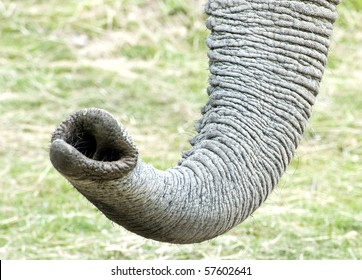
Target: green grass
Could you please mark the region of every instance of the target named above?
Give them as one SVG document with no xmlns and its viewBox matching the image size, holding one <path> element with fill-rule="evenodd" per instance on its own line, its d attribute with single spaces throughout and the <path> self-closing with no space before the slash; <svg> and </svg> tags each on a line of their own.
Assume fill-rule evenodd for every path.
<svg viewBox="0 0 362 280">
<path fill-rule="evenodd" d="M 109 111 L 128 127 L 138 145 L 143 159 L 162 170 L 175 165 L 182 151 L 188 148 L 188 140 L 194 133 L 193 126 L 199 115 L 199 110 L 207 98 L 205 91 L 208 78 L 205 39 L 207 34 L 201 5 L 192 0 L 137 1 L 125 0 L 120 1 L 102 0 L 77 1 L 5 0 L 0 5 L 0 259 L 7 259 L 289 259 L 362 259 L 362 90 L 361 86 L 362 68 L 362 0 L 345 0 L 339 7 L 340 16 L 333 36 L 328 65 L 309 127 L 295 158 L 279 185 L 267 201 L 251 218 L 219 238 L 200 244 L 186 246 L 165 244 L 143 239 L 111 223 L 67 183 L 52 167 L 48 158 L 50 135 L 58 124 L 72 112 L 85 107 L 100 107 Z"/>
</svg>

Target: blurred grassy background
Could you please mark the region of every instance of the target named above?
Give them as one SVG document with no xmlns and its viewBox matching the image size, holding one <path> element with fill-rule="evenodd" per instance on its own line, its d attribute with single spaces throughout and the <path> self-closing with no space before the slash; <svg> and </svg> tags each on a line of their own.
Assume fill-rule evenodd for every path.
<svg viewBox="0 0 362 280">
<path fill-rule="evenodd" d="M 50 135 L 58 124 L 72 112 L 85 107 L 100 107 L 109 111 L 128 127 L 138 145 L 143 159 L 163 170 L 176 164 L 181 151 L 187 149 L 189 137 L 194 134 L 193 126 L 206 99 L 205 90 L 208 76 L 205 40 L 207 32 L 204 26 L 203 3 L 197 0 L 85 0 L 81 1 L 29 0 L 0 0 L 0 259 L 253 259 L 362 259 L 362 25 L 362 0 L 345 0 L 339 7 L 340 14 L 332 41 L 328 66 L 310 125 L 295 159 L 275 191 L 263 206 L 248 220 L 228 233 L 216 239 L 196 245 L 171 245 L 143 239 L 111 223 L 70 186 L 51 166 L 48 157 Z"/>
</svg>

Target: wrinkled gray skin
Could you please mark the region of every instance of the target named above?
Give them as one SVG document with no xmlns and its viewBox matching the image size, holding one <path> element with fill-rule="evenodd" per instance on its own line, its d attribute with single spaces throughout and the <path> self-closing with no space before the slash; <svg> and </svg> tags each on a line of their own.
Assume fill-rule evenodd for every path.
<svg viewBox="0 0 362 280">
<path fill-rule="evenodd" d="M 178 166 L 164 171 L 157 170 L 140 159 L 135 145 L 123 126 L 105 111 L 97 109 L 88 109 L 75 113 L 65 120 L 53 134 L 50 155 L 54 167 L 81 193 L 111 220 L 137 234 L 159 241 L 175 243 L 195 243 L 213 238 L 226 232 L 252 214 L 273 190 L 292 158 L 307 124 L 325 66 L 330 37 L 336 16 L 337 0 L 209 0 L 205 9 L 209 17 L 206 24 L 211 33 L 207 40 L 210 73 L 208 92 L 209 99 L 202 111 L 202 117 L 196 125 L 197 136 L 190 140 L 192 148 L 183 154 Z"/>
</svg>

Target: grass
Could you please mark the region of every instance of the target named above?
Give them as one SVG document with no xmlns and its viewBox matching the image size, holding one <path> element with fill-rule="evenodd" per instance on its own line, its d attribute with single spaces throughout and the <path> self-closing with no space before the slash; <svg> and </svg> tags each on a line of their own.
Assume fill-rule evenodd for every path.
<svg viewBox="0 0 362 280">
<path fill-rule="evenodd" d="M 69 114 L 83 107 L 100 107 L 109 111 L 128 127 L 139 147 L 143 159 L 162 170 L 175 165 L 181 151 L 188 148 L 187 139 L 194 134 L 193 126 L 199 115 L 199 109 L 206 100 L 207 68 L 206 49 L 204 41 L 207 34 L 201 7 L 194 1 L 99 0 L 79 1 L 5 0 L 0 3 L 0 259 L 348 259 L 362 259 L 362 101 L 361 97 L 362 57 L 362 0 L 344 1 L 339 8 L 340 16 L 333 36 L 328 66 L 311 122 L 295 158 L 276 190 L 262 207 L 248 220 L 221 237 L 204 243 L 184 246 L 165 244 L 143 239 L 111 223 L 70 186 L 52 167 L 48 159 L 48 151 L 50 136 L 55 127 Z"/>
</svg>

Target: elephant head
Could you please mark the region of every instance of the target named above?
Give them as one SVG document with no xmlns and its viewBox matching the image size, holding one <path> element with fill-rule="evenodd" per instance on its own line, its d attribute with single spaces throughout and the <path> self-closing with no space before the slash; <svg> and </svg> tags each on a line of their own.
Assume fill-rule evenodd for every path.
<svg viewBox="0 0 362 280">
<path fill-rule="evenodd" d="M 158 170 L 140 160 L 136 146 L 124 127 L 105 111 L 98 109 L 85 109 L 71 115 L 56 130 L 51 139 L 50 159 L 56 169 L 82 194 L 112 221 L 139 235 L 159 241 L 174 243 L 195 243 L 213 238 L 226 232 L 252 214 L 270 194 L 291 161 L 307 124 L 325 67 L 330 37 L 335 19 L 338 0 L 208 0 L 205 9 L 208 17 L 206 25 L 211 32 L 207 40 L 210 73 L 207 104 L 202 108 L 202 116 L 196 125 L 197 135 L 190 140 L 192 148 L 183 154 L 177 166 L 164 171 Z"/>
</svg>

